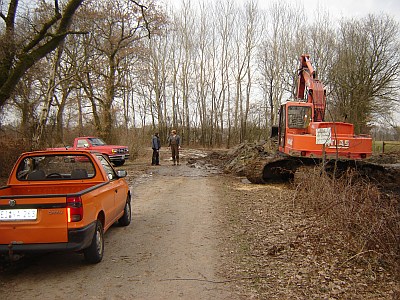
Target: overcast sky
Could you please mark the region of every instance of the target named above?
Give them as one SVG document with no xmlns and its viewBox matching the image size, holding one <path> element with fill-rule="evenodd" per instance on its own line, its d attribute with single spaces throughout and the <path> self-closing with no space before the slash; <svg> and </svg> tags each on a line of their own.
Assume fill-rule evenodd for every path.
<svg viewBox="0 0 400 300">
<path fill-rule="evenodd" d="M 386 13 L 395 17 L 397 21 L 400 21 L 400 0 L 393 1 L 395 0 L 297 0 L 303 3 L 307 11 L 311 13 L 319 6 L 323 9 L 327 10 L 332 18 L 351 17 L 361 17 L 366 15 L 370 13 L 380 14 L 381 13 Z M 265 2 L 269 2 L 264 0 L 258 3 Z"/>
<path fill-rule="evenodd" d="M 400 23 L 400 0 L 285 0 L 288 2 L 299 3 L 303 3 L 308 16 L 312 18 L 319 6 L 323 11 L 328 11 L 332 19 L 340 19 L 343 17 L 361 17 L 371 13 L 379 14 L 382 13 L 386 13 L 393 16 Z M 177 7 L 181 4 L 183 0 L 160 0 L 160 2 Z M 258 0 L 259 7 L 263 8 L 267 8 L 270 2 L 276 0 Z M 216 0 L 191 0 L 193 3 L 207 1 L 213 2 Z M 243 2 L 246 0 L 235 0 L 239 2 Z"/>
</svg>

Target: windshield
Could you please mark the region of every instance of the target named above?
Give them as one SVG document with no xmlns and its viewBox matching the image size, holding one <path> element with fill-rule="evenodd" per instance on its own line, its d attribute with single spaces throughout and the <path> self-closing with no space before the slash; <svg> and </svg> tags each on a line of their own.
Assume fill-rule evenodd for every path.
<svg viewBox="0 0 400 300">
<path fill-rule="evenodd" d="M 290 128 L 294 128 L 303 129 L 308 127 L 311 120 L 311 114 L 312 112 L 311 107 L 305 106 L 289 106 L 288 109 L 288 127 Z"/>
<path fill-rule="evenodd" d="M 31 156 L 24 158 L 18 166 L 17 173 L 17 179 L 23 181 L 59 180 L 72 179 L 78 179 L 91 178 L 95 176 L 95 169 L 90 158 L 85 155 L 69 155 L 64 154 L 60 155 L 53 155 Z"/>
<path fill-rule="evenodd" d="M 89 138 L 90 141 L 93 146 L 99 146 L 106 145 L 106 144 L 102 139 L 98 138 Z"/>
</svg>

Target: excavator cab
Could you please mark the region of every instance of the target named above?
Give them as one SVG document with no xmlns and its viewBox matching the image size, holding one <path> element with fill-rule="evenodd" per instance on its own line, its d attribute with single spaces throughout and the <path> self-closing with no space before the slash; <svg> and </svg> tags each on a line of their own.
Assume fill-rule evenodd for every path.
<svg viewBox="0 0 400 300">
<path fill-rule="evenodd" d="M 310 124 L 312 120 L 313 108 L 311 103 L 289 101 L 282 105 L 281 104 L 279 119 L 278 135 L 279 147 L 284 147 L 288 142 L 291 143 L 291 141 L 286 141 L 288 134 L 305 134 L 309 133 Z"/>
</svg>

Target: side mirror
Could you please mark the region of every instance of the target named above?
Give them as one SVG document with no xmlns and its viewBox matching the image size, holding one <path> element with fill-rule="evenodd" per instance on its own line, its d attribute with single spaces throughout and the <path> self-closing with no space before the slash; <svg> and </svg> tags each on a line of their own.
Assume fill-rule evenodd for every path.
<svg viewBox="0 0 400 300">
<path fill-rule="evenodd" d="M 127 176 L 127 171 L 125 170 L 118 170 L 117 172 L 117 176 L 120 178 L 122 178 Z"/>
</svg>

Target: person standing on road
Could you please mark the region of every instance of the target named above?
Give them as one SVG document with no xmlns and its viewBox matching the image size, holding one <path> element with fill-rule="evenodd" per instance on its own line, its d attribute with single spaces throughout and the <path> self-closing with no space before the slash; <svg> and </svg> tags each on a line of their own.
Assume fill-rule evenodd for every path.
<svg viewBox="0 0 400 300">
<path fill-rule="evenodd" d="M 173 165 L 179 165 L 179 158 L 180 140 L 180 136 L 176 134 L 176 130 L 172 130 L 171 133 L 171 134 L 168 138 L 168 144 L 171 150 Z"/>
<path fill-rule="evenodd" d="M 152 140 L 152 147 L 153 151 L 152 158 L 152 165 L 160 165 L 159 160 L 159 151 L 161 147 L 161 142 L 159 136 L 159 135 L 157 132 L 153 135 Z"/>
</svg>

